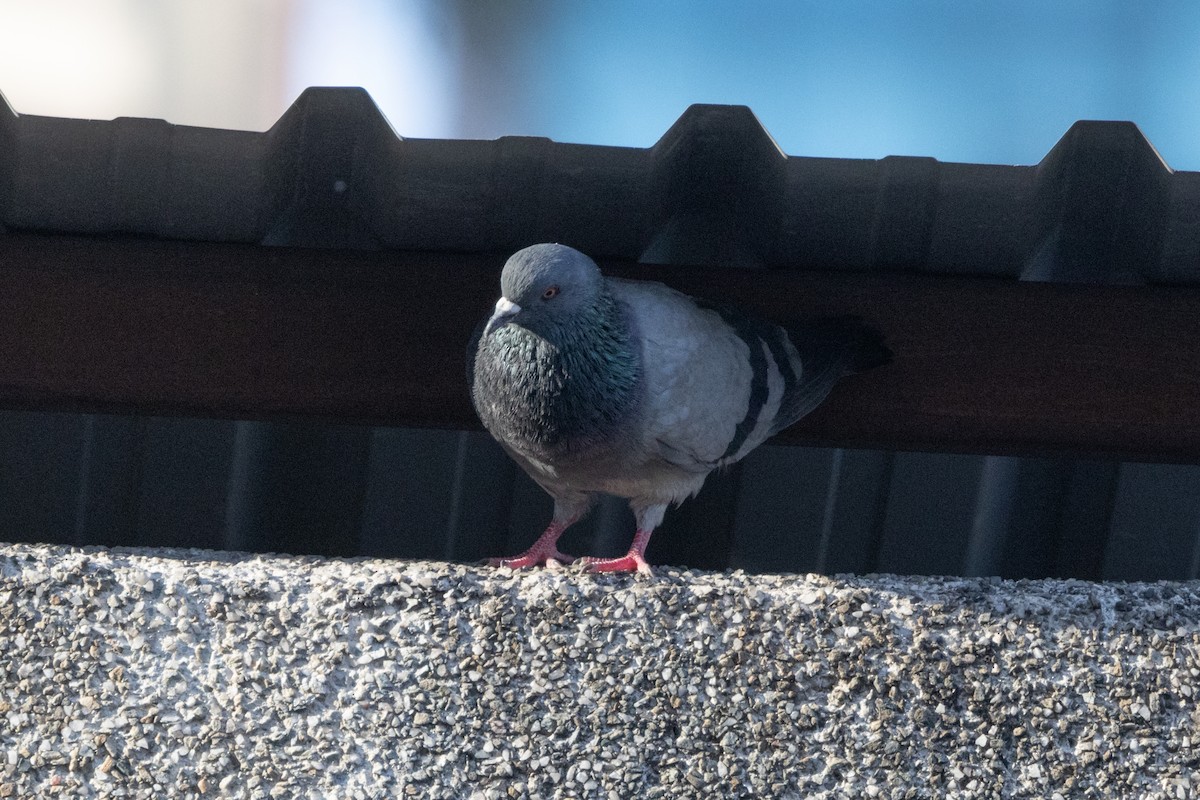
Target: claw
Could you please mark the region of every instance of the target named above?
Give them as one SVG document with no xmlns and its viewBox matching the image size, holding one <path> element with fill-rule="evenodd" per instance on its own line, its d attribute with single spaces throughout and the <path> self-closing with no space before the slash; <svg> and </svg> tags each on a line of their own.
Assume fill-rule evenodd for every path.
<svg viewBox="0 0 1200 800">
<path fill-rule="evenodd" d="M 593 573 L 629 573 L 636 572 L 647 577 L 653 577 L 653 571 L 640 553 L 632 550 L 624 556 L 616 558 L 607 558 L 585 557 L 583 562 L 587 571 Z"/>
<path fill-rule="evenodd" d="M 639 516 L 639 525 L 630 548 L 626 555 L 618 558 L 609 558 L 587 557 L 582 560 L 587 571 L 593 573 L 603 573 L 618 572 L 629 573 L 636 572 L 647 577 L 653 577 L 653 571 L 644 558 L 644 552 L 653 530 L 653 523 L 643 526 L 643 519 Z"/>
<path fill-rule="evenodd" d="M 553 568 L 572 563 L 575 558 L 558 550 L 556 544 L 563 531 L 579 517 L 575 516 L 552 522 L 538 539 L 528 550 L 518 556 L 486 559 L 489 566 L 499 566 L 517 569 L 542 565 Z"/>
<path fill-rule="evenodd" d="M 555 548 L 540 548 L 535 545 L 525 552 L 517 556 L 500 558 L 488 558 L 487 563 L 491 566 L 499 566 L 518 569 L 543 565 L 550 567 L 560 567 L 565 564 L 569 564 L 574 561 L 574 557 L 563 553 Z"/>
</svg>

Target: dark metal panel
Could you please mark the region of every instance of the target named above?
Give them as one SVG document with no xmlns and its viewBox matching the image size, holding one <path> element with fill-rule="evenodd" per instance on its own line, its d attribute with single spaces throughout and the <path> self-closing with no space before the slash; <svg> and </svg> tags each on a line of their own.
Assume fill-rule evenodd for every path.
<svg viewBox="0 0 1200 800">
<path fill-rule="evenodd" d="M 500 253 L 545 238 L 576 244 L 598 256 L 659 261 L 849 270 L 911 270 L 1013 276 L 1049 270 L 1065 280 L 1196 281 L 1194 173 L 1173 173 L 1131 122 L 1078 122 L 1036 167 L 939 163 L 929 158 L 892 156 L 878 161 L 787 157 L 745 106 L 692 105 L 651 149 L 564 144 L 526 136 L 480 141 L 400 139 L 361 88 L 314 88 L 305 91 L 269 132 L 212 131 L 146 120 L 81 121 L 0 113 L 0 223 L 10 228 L 95 233 L 118 232 L 216 240 Z"/>
<path fill-rule="evenodd" d="M 1183 284 L 1195 282 L 1200 273 L 1200 172 L 1175 172 L 1171 181 L 1168 219 L 1159 263 L 1153 278 L 1156 282 L 1168 284 Z"/>
<path fill-rule="evenodd" d="M 11 150 L 3 154 L 11 174 L 5 222 L 12 228 L 98 233 L 115 229 L 112 207 L 112 176 L 110 168 L 110 156 L 116 127 L 110 122 L 57 119 L 22 115 L 12 126 Z"/>
<path fill-rule="evenodd" d="M 702 492 L 669 512 L 664 522 L 656 532 L 647 551 L 647 558 L 656 559 L 664 563 L 683 563 L 702 569 L 721 569 L 728 566 L 733 542 L 733 530 L 743 464 L 739 463 L 726 469 L 710 474 Z M 620 552 L 628 548 L 633 530 Z"/>
<path fill-rule="evenodd" d="M 654 177 L 645 167 L 648 155 L 641 149 L 579 145 L 559 145 L 543 148 L 547 162 L 541 172 L 539 192 L 538 230 L 548 231 L 541 240 L 559 241 L 600 257 L 615 257 L 642 252 L 655 232 L 653 208 L 656 199 L 650 185 Z M 522 245 L 536 242 L 522 241 Z"/>
<path fill-rule="evenodd" d="M 1106 551 L 1109 545 L 1110 522 L 1117 488 L 1120 466 L 1117 462 L 1079 461 L 1073 463 L 1070 470 L 1065 499 L 1058 522 L 1059 539 L 1056 566 L 1052 575 L 1070 576 L 1090 580 L 1102 580 L 1105 576 Z"/>
<path fill-rule="evenodd" d="M 459 435 L 450 432 L 410 429 L 383 428 L 372 430 L 359 552 L 374 556 L 437 559 L 447 559 L 455 497 L 453 489 L 458 469 Z"/>
<path fill-rule="evenodd" d="M 1062 576 L 1095 579 L 1102 577 L 1118 465 L 1111 462 L 1095 462 L 1061 459 L 989 458 L 983 471 L 965 575 L 1001 575 L 1014 578 L 1036 578 Z"/>
<path fill-rule="evenodd" d="M 474 431 L 453 433 L 437 431 L 432 435 L 453 437 L 456 444 L 455 467 L 447 549 L 444 557 L 460 561 L 473 562 L 487 557 L 507 554 L 505 546 L 509 537 L 508 526 L 517 467 L 488 434 Z"/>
<path fill-rule="evenodd" d="M 734 267 L 759 267 L 774 262 L 783 216 L 782 198 L 786 157 L 749 109 L 743 106 L 695 106 L 691 106 L 650 150 L 660 205 L 652 227 L 657 233 L 637 260 L 647 263 L 680 263 Z"/>
<path fill-rule="evenodd" d="M 136 240 L 92 240 L 22 234 L 0 237 L 0 402 L 43 409 L 252 418 L 306 416 L 367 423 L 469 427 L 478 424 L 468 399 L 462 353 L 471 332 L 495 298 L 500 256 L 319 250 Z M 986 452 L 998 454 L 1063 453 L 1186 462 L 1200 458 L 1200 360 L 1193 358 L 1194 342 L 1200 339 L 1200 288 L 1114 287 L 940 277 L 756 271 L 748 281 L 744 270 L 604 262 L 610 274 L 659 279 L 700 297 L 719 297 L 786 325 L 815 314 L 859 314 L 880 328 L 897 355 L 892 365 L 840 382 L 829 402 L 779 436 L 782 443 Z"/>
<path fill-rule="evenodd" d="M 1122 580 L 1182 580 L 1197 578 L 1197 560 L 1200 556 L 1200 466 L 1162 465 L 1131 463 L 1122 465 L 1114 503 L 1104 570 L 1106 578 Z"/>
<path fill-rule="evenodd" d="M 1059 574 L 1060 566 L 1058 560 L 1062 539 L 1061 523 L 1070 477 L 1074 470 L 1073 462 L 1053 459 L 1010 458 L 988 460 L 995 465 L 991 471 L 985 470 L 983 490 L 972 536 L 973 545 L 983 548 L 989 556 L 987 561 L 977 563 L 969 574 L 1035 578 Z"/>
<path fill-rule="evenodd" d="M 881 162 L 873 160 L 790 157 L 784 165 L 784 213 L 779 248 L 779 263 L 805 269 L 834 269 L 863 270 L 869 267 L 871 250 L 877 243 L 871 236 L 878 204 L 878 184 L 881 172 Z"/>
<path fill-rule="evenodd" d="M 360 534 L 371 434 L 369 428 L 327 424 L 238 422 L 235 434 L 227 514 L 227 539 L 230 549 L 346 556 L 360 552 Z"/>
<path fill-rule="evenodd" d="M 370 208 L 378 204 L 365 190 L 373 184 L 360 179 L 381 159 L 375 147 L 383 136 L 396 139 L 366 91 L 317 88 L 306 91 L 270 131 L 271 144 L 268 180 L 277 208 L 261 240 L 265 245 L 375 249 L 380 241 L 367 222 Z"/>
<path fill-rule="evenodd" d="M 219 421 L 90 415 L 9 413 L 5 415 L 0 504 L 13 524 L 5 530 L 29 530 L 34 538 L 72 544 L 136 545 L 225 548 L 225 506 L 234 423 Z"/>
<path fill-rule="evenodd" d="M 81 460 L 87 441 L 87 420 L 84 416 L 23 412 L 1 412 L 0 417 L 0 538 L 9 541 L 72 543 L 76 541 L 76 526 L 80 508 L 79 484 Z"/>
<path fill-rule="evenodd" d="M 172 128 L 165 122 L 157 120 L 122 118 L 112 124 L 113 139 L 108 156 L 111 186 L 111 218 L 105 228 L 120 231 L 136 231 L 160 229 L 161 214 L 159 204 L 169 197 Z"/>
<path fill-rule="evenodd" d="M 879 572 L 879 556 L 882 546 L 896 454 L 890 452 L 849 449 L 833 450 L 835 484 L 831 484 L 824 525 L 822 547 L 815 570 L 828 574 Z"/>
<path fill-rule="evenodd" d="M 85 442 L 79 465 L 78 506 L 74 544 L 99 544 L 111 546 L 132 543 L 137 526 L 143 470 L 143 449 L 145 432 L 151 418 L 105 415 L 77 415 L 85 427 Z"/>
<path fill-rule="evenodd" d="M 934 221 L 938 189 L 940 165 L 934 158 L 891 156 L 882 160 L 877 205 L 870 237 L 870 262 L 874 268 L 889 271 L 912 271 L 925 263 Z"/>
<path fill-rule="evenodd" d="M 984 458 L 981 463 L 976 494 L 973 505 L 974 514 L 968 525 L 961 533 L 967 540 L 960 573 L 969 577 L 999 574 L 1005 539 L 1010 538 L 1017 496 L 1017 485 L 1022 465 L 1018 458 L 992 456 Z"/>
<path fill-rule="evenodd" d="M 897 453 L 894 459 L 883 530 L 876 568 L 879 572 L 907 574 L 962 574 L 968 552 L 969 536 L 975 515 L 985 457 L 941 454 Z"/>
<path fill-rule="evenodd" d="M 940 165 L 936 217 L 933 221 L 927 258 L 923 266 L 926 270 L 951 274 L 970 274 L 1015 277 L 1036 243 L 1031 223 L 1034 219 L 1033 198 L 1036 186 L 1036 169 L 1032 167 L 1014 167 L 973 164 L 944 163 Z M 977 246 L 980 241 L 989 242 L 986 249 Z"/>
<path fill-rule="evenodd" d="M 1036 204 L 1040 216 L 1039 237 L 1050 246 L 1022 277 L 1026 279 L 1128 284 L 1154 279 L 1166 225 L 1172 173 L 1134 123 L 1080 121 L 1073 125 L 1039 165 Z"/>
<path fill-rule="evenodd" d="M 226 547 L 226 515 L 236 423 L 230 421 L 162 418 L 147 419 L 136 452 L 140 457 L 140 465 L 134 472 L 139 478 L 135 527 L 128 534 L 115 533 L 123 543 L 159 547 L 196 547 L 222 549 Z M 124 443 L 117 443 L 118 453 Z"/>
<path fill-rule="evenodd" d="M 18 115 L 9 106 L 5 97 L 0 92 L 0 234 L 7 233 L 6 222 L 12 218 L 13 213 L 10 207 L 14 195 L 13 184 L 16 167 L 15 144 Z"/>
<path fill-rule="evenodd" d="M 348 428 L 318 423 L 280 427 L 290 434 L 281 445 L 274 426 L 214 421 L 7 412 L 0 428 L 0 523 L 17 538 L 39 541 L 276 550 L 472 560 L 520 551 L 532 541 L 549 520 L 550 502 L 483 433 Z M 1200 533 L 1200 467 L 1114 463 L 832 450 L 767 446 L 669 516 L 655 540 L 655 562 L 761 571 L 888 572 L 1138 579 L 1196 578 Z M 623 500 L 604 502 L 564 538 L 564 549 L 577 554 L 617 555 L 628 546 L 633 524 Z M 366 497 L 355 496 L 365 481 Z"/>
<path fill-rule="evenodd" d="M 505 528 L 505 539 L 499 550 L 488 555 L 503 556 L 516 554 L 523 551 L 531 545 L 547 526 L 552 516 L 553 504 L 548 494 L 521 470 L 516 470 L 513 479 L 511 501 Z M 594 522 L 589 518 L 568 529 L 559 542 L 559 548 L 565 553 L 573 555 L 588 554 L 592 543 L 591 526 Z"/>
<path fill-rule="evenodd" d="M 254 133 L 174 126 L 171 131 L 170 164 L 165 175 L 157 176 L 164 191 L 152 233 L 160 237 L 223 241 L 256 242 L 262 239 L 268 220 L 273 219 L 272 194 L 267 175 L 265 154 L 270 139 Z"/>
<path fill-rule="evenodd" d="M 733 537 L 729 554 L 729 566 L 754 572 L 819 571 L 823 544 L 830 522 L 829 508 L 837 492 L 835 481 L 839 451 L 825 448 L 792 448 L 768 445 L 760 448 L 743 460 L 733 526 Z"/>
</svg>

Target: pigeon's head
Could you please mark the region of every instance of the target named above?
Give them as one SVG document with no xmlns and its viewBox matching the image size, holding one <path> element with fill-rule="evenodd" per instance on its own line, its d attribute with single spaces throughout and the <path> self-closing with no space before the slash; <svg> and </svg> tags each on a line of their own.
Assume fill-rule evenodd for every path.
<svg viewBox="0 0 1200 800">
<path fill-rule="evenodd" d="M 603 289 L 603 278 L 596 264 L 581 252 L 561 244 L 537 244 L 525 248 L 512 255 L 505 264 L 501 277 L 502 294 L 484 332 L 484 336 L 511 321 L 540 335 L 567 324 L 595 304 Z"/>
</svg>

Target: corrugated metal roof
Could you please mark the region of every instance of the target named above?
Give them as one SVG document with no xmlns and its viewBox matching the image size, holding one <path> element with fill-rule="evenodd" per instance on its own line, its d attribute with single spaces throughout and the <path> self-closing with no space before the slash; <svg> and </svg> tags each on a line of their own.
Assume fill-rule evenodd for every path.
<svg viewBox="0 0 1200 800">
<path fill-rule="evenodd" d="M 1132 122 L 1077 122 L 1037 166 L 942 163 L 930 158 L 836 159 L 789 156 L 781 152 L 747 107 L 692 105 L 653 147 L 642 149 L 569 144 L 531 137 L 504 137 L 490 142 L 398 138 L 364 90 L 317 88 L 307 90 L 272 128 L 264 133 L 204 129 L 135 118 L 93 121 L 24 116 L 0 108 L 0 196 L 3 224 L 13 229 L 87 233 L 127 232 L 176 238 L 300 245 L 499 252 L 550 239 L 568 242 L 593 255 L 643 261 L 845 270 L 890 270 L 1108 282 L 1200 283 L 1200 173 L 1173 172 Z"/>
</svg>

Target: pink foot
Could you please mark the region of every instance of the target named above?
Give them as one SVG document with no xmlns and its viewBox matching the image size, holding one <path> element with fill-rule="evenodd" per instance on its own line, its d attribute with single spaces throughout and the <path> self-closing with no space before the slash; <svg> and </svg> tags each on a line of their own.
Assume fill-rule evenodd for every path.
<svg viewBox="0 0 1200 800">
<path fill-rule="evenodd" d="M 490 558 L 486 562 L 492 566 L 501 566 L 517 569 L 540 565 L 555 566 L 571 563 L 575 558 L 558 550 L 556 544 L 558 539 L 564 530 L 575 521 L 576 517 L 560 522 L 552 522 L 534 544 L 525 552 L 514 557 Z"/>
<path fill-rule="evenodd" d="M 624 556 L 616 558 L 604 558 L 588 557 L 583 559 L 587 572 L 598 573 L 623 572 L 627 573 L 636 572 L 648 577 L 653 575 L 652 569 L 641 554 L 632 550 Z"/>
<path fill-rule="evenodd" d="M 549 566 L 558 566 L 574 562 L 574 557 L 563 553 L 553 546 L 547 547 L 540 547 L 536 544 L 528 550 L 518 556 L 499 558 L 488 558 L 487 563 L 491 566 L 501 566 L 516 569 L 542 565 Z"/>
</svg>

